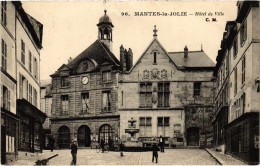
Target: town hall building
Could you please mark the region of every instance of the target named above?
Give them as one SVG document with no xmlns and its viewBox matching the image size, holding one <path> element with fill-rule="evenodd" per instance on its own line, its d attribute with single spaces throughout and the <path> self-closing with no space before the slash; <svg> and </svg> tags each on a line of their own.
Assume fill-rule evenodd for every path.
<svg viewBox="0 0 260 166">
<path fill-rule="evenodd" d="M 118 90 L 118 77 L 120 69 L 120 63 L 119 61 L 112 52 L 112 46 L 113 40 L 112 33 L 113 25 L 111 20 L 108 16 L 105 10 L 105 14 L 99 19 L 98 28 L 98 39 L 85 50 L 68 63 L 61 66 L 55 73 L 51 75 L 52 79 L 52 105 L 51 126 L 51 133 L 56 141 L 57 148 L 69 148 L 72 139 L 77 138 L 79 147 L 95 147 L 100 139 L 104 137 L 106 144 L 109 138 L 115 141 L 118 139 L 119 123 L 119 115 L 117 110 Z"/>
</svg>

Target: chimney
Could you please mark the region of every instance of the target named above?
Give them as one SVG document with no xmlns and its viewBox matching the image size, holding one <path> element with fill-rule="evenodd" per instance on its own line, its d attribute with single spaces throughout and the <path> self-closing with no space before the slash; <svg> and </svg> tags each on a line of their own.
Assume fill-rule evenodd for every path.
<svg viewBox="0 0 260 166">
<path fill-rule="evenodd" d="M 125 59 L 124 58 L 124 48 L 122 44 L 120 47 L 120 66 L 122 71 L 123 71 L 123 67 Z"/>
<path fill-rule="evenodd" d="M 125 48 L 124 53 L 124 58 L 123 67 L 123 71 L 126 71 L 127 70 L 128 58 L 127 51 Z"/>
<path fill-rule="evenodd" d="M 70 57 L 69 56 L 68 63 L 69 63 L 74 59 Z"/>
<path fill-rule="evenodd" d="M 128 61 L 127 65 L 127 69 L 128 71 L 132 68 L 133 64 L 133 54 L 131 48 L 129 48 L 128 53 L 127 59 L 128 57 L 127 63 Z"/>
<path fill-rule="evenodd" d="M 184 51 L 184 58 L 187 59 L 188 57 L 188 50 L 187 46 L 185 46 Z"/>
</svg>

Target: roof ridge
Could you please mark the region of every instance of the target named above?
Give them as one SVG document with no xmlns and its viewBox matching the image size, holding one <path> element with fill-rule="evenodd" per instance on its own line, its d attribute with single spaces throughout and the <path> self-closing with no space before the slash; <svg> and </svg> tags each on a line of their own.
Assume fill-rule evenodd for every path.
<svg viewBox="0 0 260 166">
<path fill-rule="evenodd" d="M 119 63 L 118 65 L 116 61 L 115 63 L 115 59 L 114 61 L 113 57 L 111 57 L 111 56 L 108 50 L 105 48 L 106 46 L 105 47 L 99 39 L 96 39 L 100 42 L 99 43 L 102 47 L 102 49 L 103 47 L 106 53 L 107 53 L 110 58 L 111 59 L 113 59 L 112 60 L 115 64 L 119 66 Z M 111 51 L 110 52 L 113 54 Z"/>
<path fill-rule="evenodd" d="M 170 53 L 184 53 L 184 51 L 177 51 L 175 52 L 167 52 Z M 190 52 L 205 52 L 202 50 L 197 50 L 195 51 L 187 51 Z"/>
</svg>

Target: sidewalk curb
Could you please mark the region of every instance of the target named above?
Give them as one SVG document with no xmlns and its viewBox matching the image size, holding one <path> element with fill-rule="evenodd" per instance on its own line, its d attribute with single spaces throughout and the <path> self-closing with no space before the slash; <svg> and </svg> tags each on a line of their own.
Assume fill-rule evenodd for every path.
<svg viewBox="0 0 260 166">
<path fill-rule="evenodd" d="M 226 165 L 224 161 L 218 157 L 214 155 L 214 154 L 210 152 L 210 149 L 209 151 L 206 147 L 205 149 L 207 152 L 208 153 L 218 162 L 218 164 L 222 165 Z"/>
</svg>

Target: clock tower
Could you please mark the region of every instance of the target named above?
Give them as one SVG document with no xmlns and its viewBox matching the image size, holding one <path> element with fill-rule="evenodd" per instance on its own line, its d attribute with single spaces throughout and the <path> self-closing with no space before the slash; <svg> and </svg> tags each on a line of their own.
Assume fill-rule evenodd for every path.
<svg viewBox="0 0 260 166">
<path fill-rule="evenodd" d="M 106 9 L 104 12 L 104 16 L 103 16 L 99 19 L 99 23 L 97 24 L 98 28 L 98 39 L 108 47 L 108 50 L 109 48 L 112 53 L 112 45 L 113 41 L 112 34 L 112 30 L 114 26 L 113 27 L 112 21 L 107 14 L 107 13 Z"/>
</svg>

